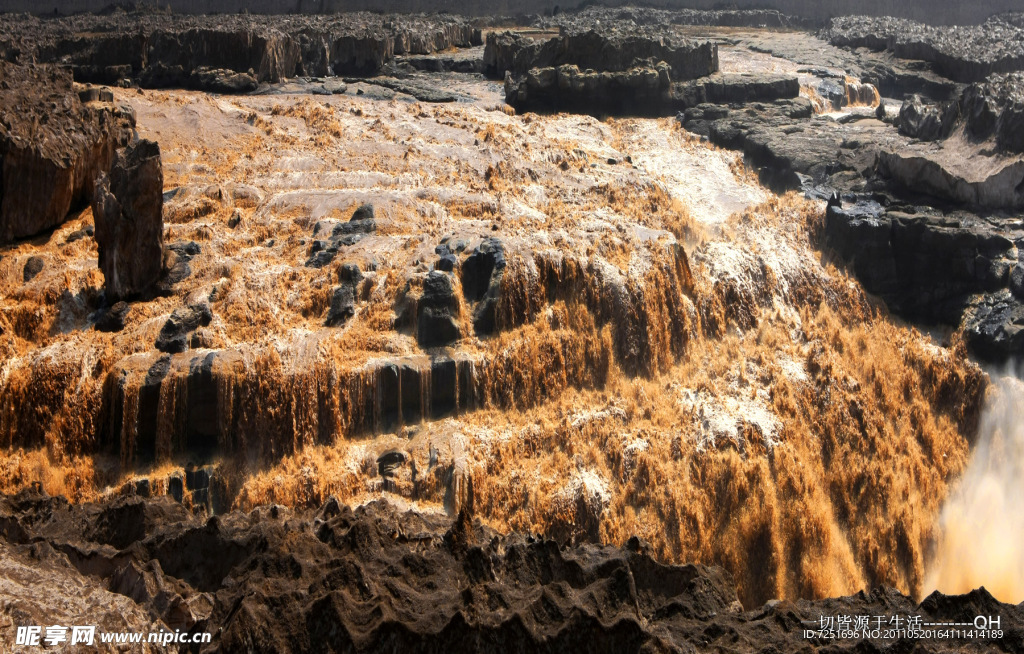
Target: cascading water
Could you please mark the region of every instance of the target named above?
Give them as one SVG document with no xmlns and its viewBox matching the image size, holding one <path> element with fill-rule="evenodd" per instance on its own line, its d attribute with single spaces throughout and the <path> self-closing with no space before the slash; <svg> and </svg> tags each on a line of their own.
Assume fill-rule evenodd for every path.
<svg viewBox="0 0 1024 654">
<path fill-rule="evenodd" d="M 1024 496 L 1024 383 L 1018 370 L 1016 374 L 992 375 L 997 380 L 987 398 L 971 460 L 958 485 L 949 496 L 941 515 L 936 553 L 924 587 L 948 593 L 965 593 L 982 585 L 1000 601 L 1015 603 L 1024 600 L 1024 516 L 1019 503 Z"/>
</svg>

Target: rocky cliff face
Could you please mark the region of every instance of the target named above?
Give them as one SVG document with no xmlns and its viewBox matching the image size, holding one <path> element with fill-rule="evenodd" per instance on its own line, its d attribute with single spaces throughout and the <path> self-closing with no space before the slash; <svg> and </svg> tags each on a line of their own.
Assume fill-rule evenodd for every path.
<svg viewBox="0 0 1024 654">
<path fill-rule="evenodd" d="M 885 17 L 848 16 L 834 19 L 821 35 L 834 45 L 850 48 L 865 48 L 888 51 L 899 58 L 924 61 L 934 65 L 937 71 L 948 78 L 964 83 L 979 82 L 994 73 L 1005 73 L 1024 69 L 1024 48 L 1021 44 L 1022 28 L 1010 17 L 993 17 L 978 26 L 933 26 L 909 20 Z"/>
<path fill-rule="evenodd" d="M 647 27 L 628 37 L 617 34 L 605 36 L 591 25 L 601 22 L 590 11 L 586 30 L 580 28 L 544 42 L 511 32 L 489 33 L 484 54 L 485 71 L 492 76 L 505 77 L 505 101 L 520 111 L 570 111 L 595 115 L 665 116 L 702 103 L 745 103 L 798 97 L 800 86 L 797 77 L 788 75 L 718 74 L 718 46 L 711 42 L 687 43 L 663 28 Z"/>
<path fill-rule="evenodd" d="M 111 167 L 116 146 L 125 143 L 130 136 L 133 125 L 130 115 L 108 104 L 83 103 L 72 86 L 71 74 L 53 66 L 22 66 L 0 62 L 0 171 L 0 244 L 34 235 L 61 224 L 71 209 L 81 207 L 92 199 L 94 179 Z"/>
<path fill-rule="evenodd" d="M 84 16 L 41 22 L 22 16 L 6 15 L 0 18 L 12 49 L 9 56 L 25 61 L 52 62 L 70 66 L 77 81 L 114 84 L 126 79 L 148 88 L 187 87 L 222 92 L 252 91 L 258 83 L 275 82 L 298 75 L 319 76 L 355 74 L 374 75 L 397 54 L 423 54 L 472 45 L 475 31 L 467 19 L 450 16 L 384 18 L 373 14 L 347 14 L 341 17 L 312 17 L 292 16 L 272 18 L 232 15 L 201 19 L 178 16 L 147 15 L 131 17 L 116 14 L 108 17 Z"/>
<path fill-rule="evenodd" d="M 963 324 L 978 352 L 989 358 L 999 360 L 1016 356 L 1024 345 L 1024 287 L 1020 282 L 1024 277 L 1024 267 L 1018 257 L 1024 250 L 1024 232 L 1011 221 L 985 220 L 965 212 L 916 211 L 911 213 L 869 202 L 843 206 L 834 203 L 827 210 L 824 227 L 824 243 L 850 263 L 867 290 L 882 297 L 894 311 L 917 320 L 950 324 Z"/>
</svg>

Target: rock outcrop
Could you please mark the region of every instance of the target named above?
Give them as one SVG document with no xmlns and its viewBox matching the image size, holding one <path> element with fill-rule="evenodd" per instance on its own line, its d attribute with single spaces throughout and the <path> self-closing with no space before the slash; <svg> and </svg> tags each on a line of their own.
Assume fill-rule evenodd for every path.
<svg viewBox="0 0 1024 654">
<path fill-rule="evenodd" d="M 117 13 L 105 16 L 85 15 L 42 22 L 23 16 L 4 16 L 2 27 L 18 45 L 9 56 L 24 61 L 54 62 L 70 67 L 76 80 L 104 84 L 135 83 L 148 88 L 179 87 L 223 93 L 242 93 L 254 90 L 259 83 L 275 83 L 294 76 L 375 75 L 397 55 L 429 54 L 455 47 L 470 47 L 479 36 L 466 18 L 444 15 L 388 17 L 356 12 L 339 16 L 280 16 L 276 17 L 228 15 L 201 17 L 152 14 L 127 15 Z"/>
<path fill-rule="evenodd" d="M 998 210 L 1013 210 L 1024 208 L 1024 159 L 1017 157 L 987 157 L 975 148 L 951 146 L 926 146 L 917 145 L 896 150 L 881 151 L 878 161 L 878 172 L 909 191 L 932 196 L 942 202 L 949 202 L 979 209 Z"/>
<path fill-rule="evenodd" d="M 672 86 L 673 106 L 677 111 L 707 103 L 721 105 L 742 104 L 798 98 L 800 91 L 800 84 L 797 77 L 789 75 L 732 73 L 712 75 Z"/>
<path fill-rule="evenodd" d="M 555 68 L 534 68 L 519 78 L 507 77 L 505 85 L 506 101 L 518 111 L 574 111 L 582 113 L 598 113 L 617 115 L 658 115 L 672 110 L 669 95 L 671 86 L 668 66 L 661 61 L 656 67 L 639 67 L 624 71 L 582 71 L 575 65 L 566 64 Z"/>
<path fill-rule="evenodd" d="M 458 320 L 460 313 L 460 306 L 451 276 L 446 273 L 436 270 L 429 273 L 423 282 L 422 294 L 417 303 L 418 312 L 416 333 L 419 344 L 425 348 L 447 345 L 457 340 L 461 334 Z"/>
<path fill-rule="evenodd" d="M 1001 616 L 1003 635 L 984 640 L 984 644 L 1010 652 L 1021 639 L 1022 608 L 998 602 L 983 588 L 958 597 L 934 593 L 919 603 L 886 587 L 832 600 L 775 601 L 746 610 L 739 604 L 732 577 L 720 568 L 658 563 L 646 542 L 634 536 L 621 546 L 560 546 L 556 542 L 520 534 L 501 535 L 473 520 L 468 510 L 455 517 L 401 511 L 381 500 L 352 509 L 331 498 L 315 509 L 289 509 L 275 505 L 212 516 L 193 516 L 167 495 L 180 496 L 198 510 L 218 488 L 203 468 L 157 488 L 149 484 L 125 487 L 128 494 L 94 505 L 73 505 L 32 490 L 0 499 L 0 561 L 20 571 L 29 559 L 50 578 L 111 598 L 119 613 L 131 613 L 181 634 L 211 633 L 210 651 L 309 652 L 341 648 L 364 652 L 386 652 L 396 648 L 435 651 L 641 652 L 650 651 L 792 651 L 835 644 L 829 637 L 806 639 L 806 630 L 823 628 L 823 615 L 918 615 L 923 622 L 969 621 L 976 615 Z M 978 644 L 977 640 L 916 640 L 915 650 L 924 654 Z M 19 601 L 20 609 L 59 617 L 54 598 L 37 595 Z M 859 640 L 856 647 L 875 648 L 904 641 L 880 638 Z M 385 457 L 377 465 L 388 471 L 402 461 Z M 472 507 L 472 484 L 468 484 L 464 506 Z M 111 619 L 99 608 L 101 626 Z"/>
<path fill-rule="evenodd" d="M 518 110 L 571 111 L 620 115 L 669 115 L 677 103 L 671 98 L 672 83 L 706 77 L 718 71 L 717 46 L 710 42 L 699 43 L 682 40 L 662 28 L 634 30 L 628 35 L 602 32 L 589 28 L 585 30 L 569 31 L 547 41 L 539 41 L 513 32 L 489 33 L 484 54 L 484 73 L 505 80 L 506 102 Z"/>
<path fill-rule="evenodd" d="M 321 268 L 332 262 L 339 253 L 339 249 L 356 244 L 366 236 L 377 229 L 373 206 L 368 203 L 357 208 L 353 213 L 349 221 L 340 223 L 331 221 L 323 221 L 316 224 L 314 231 L 314 239 L 309 251 L 309 258 L 306 262 L 306 267 Z"/>
<path fill-rule="evenodd" d="M 1024 73 L 1018 72 L 1004 75 L 993 75 L 983 82 L 972 85 L 965 90 L 959 101 L 959 112 L 967 131 L 971 138 L 982 141 L 994 138 L 997 145 L 1002 151 L 1019 154 L 1024 153 Z"/>
<path fill-rule="evenodd" d="M 463 293 L 467 302 L 474 303 L 473 316 L 474 329 L 478 336 L 493 333 L 497 327 L 498 315 L 498 305 L 501 293 L 501 283 L 507 263 L 503 244 L 497 239 L 485 239 L 466 259 L 462 267 L 462 283 Z"/>
<path fill-rule="evenodd" d="M 892 310 L 909 318 L 927 323 L 964 324 L 975 350 L 987 358 L 1003 359 L 1020 353 L 1024 347 L 1024 291 L 1019 282 L 1024 266 L 1019 258 L 1024 249 L 1024 231 L 1013 221 L 984 220 L 966 212 L 921 211 L 912 207 L 884 207 L 875 201 L 831 202 L 826 213 L 823 236 L 824 245 L 849 263 L 867 290 L 883 298 Z"/>
<path fill-rule="evenodd" d="M 624 71 L 603 71 L 581 70 L 575 65 L 563 65 L 556 68 L 534 68 L 522 76 L 507 75 L 505 83 L 506 102 L 520 111 L 569 111 L 598 115 L 665 116 L 702 104 L 740 104 L 798 98 L 800 90 L 799 80 L 794 76 L 771 74 L 715 74 L 684 82 L 673 82 L 669 65 L 660 61 L 652 66 L 640 66 Z"/>
<path fill-rule="evenodd" d="M 212 319 L 212 314 L 209 306 L 202 304 L 195 304 L 175 310 L 164 324 L 155 343 L 156 348 L 162 352 L 171 353 L 180 353 L 188 349 L 190 345 L 190 337 L 199 327 L 208 325 Z"/>
<path fill-rule="evenodd" d="M 159 280 L 162 271 L 163 255 L 163 177 L 159 146 L 155 142 L 143 140 L 129 146 L 117 155 L 117 159 L 109 175 L 102 174 L 97 182 L 92 211 L 96 222 L 95 236 L 99 249 L 99 264 L 105 279 L 105 288 L 108 298 L 114 301 L 135 296 L 147 290 Z"/>
<path fill-rule="evenodd" d="M 1024 308 L 1012 282 L 1022 242 L 1017 221 L 998 214 L 982 219 L 972 211 L 1015 211 L 1024 205 L 1024 161 L 1012 153 L 998 153 L 994 135 L 1001 111 L 978 109 L 973 113 L 989 116 L 988 140 L 971 141 L 971 113 L 959 110 L 967 101 L 934 105 L 914 96 L 902 106 L 898 132 L 874 117 L 853 114 L 854 120 L 839 121 L 813 114 L 807 99 L 748 104 L 744 109 L 708 103 L 689 108 L 678 117 L 686 129 L 706 136 L 717 145 L 742 150 L 765 182 L 778 191 L 798 188 L 823 200 L 832 196 L 821 232 L 822 245 L 850 266 L 867 290 L 881 297 L 895 313 L 917 321 L 963 327 L 976 354 L 999 361 L 1024 353 Z M 987 94 L 976 89 L 963 95 L 971 98 L 1010 97 L 994 89 Z M 991 101 L 988 106 L 1006 107 Z"/>
<path fill-rule="evenodd" d="M 898 128 L 901 134 L 920 140 L 938 140 L 949 137 L 956 126 L 959 115 L 959 107 L 957 103 L 950 102 L 939 105 L 924 102 L 919 95 L 914 95 L 903 103 L 900 109 L 898 120 Z"/>
<path fill-rule="evenodd" d="M 910 60 L 921 60 L 933 65 L 937 73 L 962 83 L 980 82 L 993 73 L 1003 73 L 1024 70 L 1024 28 L 1006 17 L 994 16 L 981 25 L 963 26 L 932 26 L 909 20 L 889 17 L 848 16 L 834 19 L 821 36 L 834 45 L 853 49 L 860 48 L 890 52 L 897 57 Z"/>
<path fill-rule="evenodd" d="M 608 72 L 623 72 L 635 67 L 641 62 L 665 62 L 672 81 L 682 81 L 710 75 L 718 70 L 718 46 L 710 42 L 699 43 L 682 40 L 666 31 L 647 31 L 628 35 L 614 34 L 589 29 L 581 32 L 571 32 L 546 41 L 536 41 L 532 38 L 508 32 L 489 34 L 484 55 L 485 72 L 495 78 L 503 78 L 507 71 L 518 77 L 536 68 L 555 68 L 568 65 L 581 69 Z"/>
<path fill-rule="evenodd" d="M 916 95 L 909 98 L 902 105 L 897 123 L 901 133 L 918 139 L 932 141 L 949 138 L 955 130 L 962 127 L 966 137 L 975 142 L 993 141 L 1000 152 L 1014 154 L 1024 154 L 1024 73 L 1017 72 L 1008 74 L 995 74 L 983 81 L 966 87 L 956 100 L 939 103 L 929 102 Z"/>
<path fill-rule="evenodd" d="M 0 61 L 0 177 L 0 244 L 41 233 L 62 223 L 70 211 L 91 201 L 95 179 L 109 169 L 114 159 L 115 148 L 129 140 L 133 123 L 110 105 L 84 104 L 72 87 L 72 77 L 67 71 L 51 66 L 20 66 Z"/>
</svg>

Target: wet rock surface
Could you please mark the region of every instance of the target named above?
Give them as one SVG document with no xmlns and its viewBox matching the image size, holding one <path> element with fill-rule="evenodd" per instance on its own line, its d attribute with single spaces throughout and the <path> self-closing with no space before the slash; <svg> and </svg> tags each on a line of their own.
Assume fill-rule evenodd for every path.
<svg viewBox="0 0 1024 654">
<path fill-rule="evenodd" d="M 403 511 L 379 500 L 354 510 L 331 499 L 317 509 L 261 506 L 248 513 L 233 511 L 211 517 L 193 516 L 169 497 L 126 496 L 79 506 L 28 491 L 0 499 L 0 552 L 9 573 L 29 567 L 47 574 L 54 583 L 74 583 L 83 588 L 74 595 L 105 596 L 114 607 L 97 609 L 96 621 L 213 633 L 213 642 L 194 651 L 333 651 L 342 646 L 363 652 L 392 651 L 395 645 L 414 651 L 563 650 L 581 648 L 596 652 L 689 651 L 775 651 L 810 650 L 861 651 L 862 647 L 912 647 L 919 652 L 939 652 L 978 641 L 891 639 L 847 642 L 805 638 L 804 629 L 818 629 L 822 615 L 918 615 L 923 622 L 970 621 L 980 614 L 1002 618 L 1003 637 L 984 642 L 1001 651 L 1019 651 L 1021 608 L 996 601 L 983 588 L 962 596 L 931 595 L 919 604 L 890 588 L 824 601 L 774 601 L 746 611 L 738 602 L 731 577 L 718 567 L 663 565 L 652 558 L 644 541 L 634 537 L 621 547 L 586 545 L 567 547 L 528 535 L 500 535 L 462 513 L 456 518 Z M 21 598 L 19 611 L 60 618 L 62 609 L 38 593 Z M 383 457 L 382 468 L 404 465 L 400 459 Z"/>
<path fill-rule="evenodd" d="M 73 87 L 70 73 L 58 67 L 33 65 L 22 66 L 0 61 L 0 79 L 4 80 L 0 93 L 0 244 L 32 236 L 53 228 L 63 222 L 70 211 L 86 205 L 92 197 L 94 180 L 112 166 L 116 146 L 127 143 L 133 125 L 126 119 L 122 120 L 111 105 L 84 104 Z"/>
<path fill-rule="evenodd" d="M 417 303 L 418 316 L 417 321 L 417 338 L 422 347 L 433 347 L 447 345 L 457 340 L 460 336 L 460 328 L 458 322 L 460 307 L 451 275 L 440 271 L 433 271 L 428 274 L 423 282 L 422 294 Z"/>
<path fill-rule="evenodd" d="M 161 329 L 155 345 L 158 350 L 169 353 L 180 353 L 189 348 L 191 334 L 196 331 L 199 327 L 208 325 L 212 319 L 212 314 L 208 305 L 202 304 L 197 304 L 175 310 Z"/>
</svg>

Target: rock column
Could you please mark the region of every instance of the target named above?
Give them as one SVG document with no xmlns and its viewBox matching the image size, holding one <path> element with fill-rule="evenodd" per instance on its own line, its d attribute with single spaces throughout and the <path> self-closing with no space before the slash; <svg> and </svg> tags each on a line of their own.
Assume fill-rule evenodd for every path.
<svg viewBox="0 0 1024 654">
<path fill-rule="evenodd" d="M 109 175 L 101 175 L 98 180 L 92 206 L 95 220 L 95 236 L 99 249 L 99 264 L 105 278 L 105 289 L 109 302 L 139 295 L 157 281 L 161 273 L 163 249 L 163 223 L 162 218 L 163 180 L 159 146 L 153 141 L 141 140 L 119 152 Z"/>
</svg>

